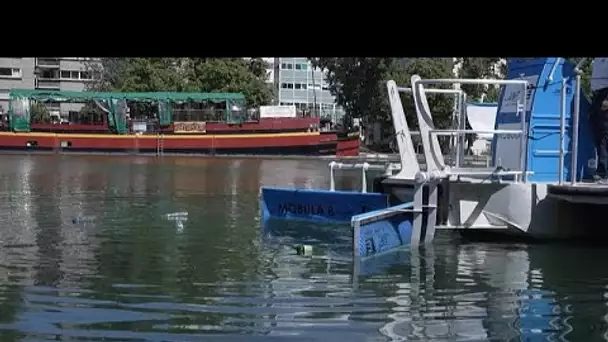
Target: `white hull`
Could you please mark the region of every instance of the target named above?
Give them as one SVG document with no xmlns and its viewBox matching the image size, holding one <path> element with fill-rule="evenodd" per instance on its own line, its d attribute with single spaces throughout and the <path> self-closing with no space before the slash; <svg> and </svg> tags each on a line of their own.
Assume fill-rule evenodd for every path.
<svg viewBox="0 0 608 342">
<path fill-rule="evenodd" d="M 527 236 L 542 239 L 564 239 L 594 237 L 601 235 L 594 218 L 608 207 L 585 204 L 576 204 L 547 197 L 547 183 L 488 183 L 450 182 L 449 187 L 449 217 L 448 221 L 450 225 L 471 229 L 496 226 L 497 230 L 511 234 Z M 508 229 L 500 229 L 501 225 Z"/>
<path fill-rule="evenodd" d="M 441 207 L 448 205 L 448 220 L 446 226 L 438 226 L 437 229 L 457 229 L 464 232 L 471 230 L 488 233 L 504 234 L 542 239 L 563 239 L 601 237 L 604 233 L 608 238 L 608 231 L 603 232 L 603 228 L 598 220 L 602 213 L 608 211 L 608 205 L 595 205 L 580 203 L 572 203 L 553 198 L 547 197 L 547 183 L 509 183 L 483 182 L 479 180 L 472 179 L 468 181 L 464 180 L 449 182 L 449 190 L 445 192 L 445 197 L 438 202 Z M 390 187 L 390 192 L 402 202 L 411 201 L 414 190 L 413 186 L 397 186 Z"/>
</svg>

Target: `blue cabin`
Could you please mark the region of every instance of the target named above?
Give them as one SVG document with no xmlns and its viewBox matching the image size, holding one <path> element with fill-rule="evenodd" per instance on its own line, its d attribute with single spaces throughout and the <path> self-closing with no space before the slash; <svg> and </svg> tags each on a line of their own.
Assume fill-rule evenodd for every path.
<svg viewBox="0 0 608 342">
<path fill-rule="evenodd" d="M 508 60 L 508 79 L 522 79 L 528 81 L 526 96 L 525 120 L 528 134 L 526 143 L 526 171 L 534 171 L 527 179 L 534 182 L 557 182 L 559 178 L 560 123 L 562 80 L 566 78 L 565 125 L 564 181 L 571 181 L 573 121 L 575 80 L 575 65 L 561 58 L 516 58 Z M 596 158 L 595 149 L 588 122 L 588 111 L 591 104 L 581 92 L 580 103 L 577 169 L 577 181 L 590 178 L 594 171 Z M 507 85 L 501 93 L 495 127 L 498 130 L 521 130 L 521 120 L 517 110 L 517 104 L 524 86 L 516 85 Z M 521 136 L 495 134 L 493 139 L 492 154 L 493 165 L 499 165 L 508 170 L 520 170 Z"/>
</svg>

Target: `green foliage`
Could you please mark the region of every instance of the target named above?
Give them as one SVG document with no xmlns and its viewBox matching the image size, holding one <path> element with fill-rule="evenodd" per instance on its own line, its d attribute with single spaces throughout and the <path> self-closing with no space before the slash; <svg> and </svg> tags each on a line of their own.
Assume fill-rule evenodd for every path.
<svg viewBox="0 0 608 342">
<path fill-rule="evenodd" d="M 245 95 L 249 106 L 255 107 L 270 103 L 273 95 L 272 87 L 265 83 L 266 73 L 264 62 L 261 58 L 254 58 L 247 60 L 239 58 L 101 58 L 101 60 L 87 63 L 88 69 L 101 75 L 100 79 L 91 83 L 89 90 L 131 92 L 173 91 L 180 92 L 240 92 Z"/>
<path fill-rule="evenodd" d="M 343 107 L 348 116 L 354 118 L 363 118 L 375 120 L 384 118 L 388 114 L 386 89 L 384 83 L 388 71 L 392 62 L 393 58 L 354 58 L 310 58 L 313 65 L 327 70 L 326 82 L 330 91 L 336 98 L 337 104 Z"/>
<path fill-rule="evenodd" d="M 31 101 L 33 102 L 32 103 L 30 109 L 31 122 L 42 123 L 50 123 L 51 121 L 50 113 L 48 109 L 44 103 Z"/>
<path fill-rule="evenodd" d="M 582 74 L 581 75 L 581 87 L 584 93 L 587 97 L 591 98 L 592 93 L 590 84 L 591 78 L 592 65 L 593 57 L 564 57 L 569 61 L 575 64 L 579 63 L 582 58 L 586 58 L 581 67 Z"/>
<path fill-rule="evenodd" d="M 462 57 L 458 59 L 462 66 L 459 72 L 459 78 L 471 78 L 475 79 L 486 78 L 501 78 L 501 76 L 506 74 L 506 70 L 504 70 L 504 65 L 497 73 L 494 66 L 500 61 L 501 57 L 476 58 L 478 57 L 466 58 Z M 499 88 L 493 85 L 462 85 L 461 88 L 467 95 L 468 101 L 479 101 L 485 93 L 487 102 L 498 102 Z"/>
<path fill-rule="evenodd" d="M 344 108 L 347 116 L 357 118 L 363 118 L 367 122 L 390 122 L 390 112 L 386 87 L 386 81 L 392 79 L 400 85 L 409 86 L 411 76 L 416 73 L 425 78 L 451 77 L 453 65 L 451 58 L 421 58 L 409 59 L 387 58 L 310 58 L 313 65 L 327 70 L 327 76 L 326 81 L 331 92 L 336 98 L 336 103 Z M 452 110 L 452 99 L 445 96 L 429 95 L 429 105 L 433 108 L 436 122 L 441 125 L 448 121 Z M 409 113 L 414 113 L 412 98 L 407 96 L 404 100 L 405 110 Z M 410 114 L 408 120 L 412 125 L 416 123 Z"/>
<path fill-rule="evenodd" d="M 247 61 L 241 58 L 190 58 L 184 60 L 181 69 L 182 87 L 182 91 L 217 92 L 240 92 L 245 94 L 248 104 L 255 107 L 262 105 L 269 104 L 273 96 L 272 87 L 265 83 L 266 73 L 264 63 L 260 58 Z"/>
<path fill-rule="evenodd" d="M 422 79 L 453 78 L 453 70 L 454 64 L 452 58 L 410 58 L 394 62 L 390 72 L 387 76 L 399 85 L 411 87 L 411 77 L 418 74 Z M 439 128 L 446 128 L 450 126 L 454 102 L 454 97 L 446 94 L 435 94 L 427 93 L 427 101 L 433 113 L 433 118 L 435 126 Z M 401 95 L 404 110 L 408 113 L 413 115 L 407 115 L 408 125 L 415 130 L 418 126 L 417 121 L 414 117 L 415 110 L 412 95 L 403 93 Z M 450 88 L 450 85 L 432 85 L 433 88 Z"/>
</svg>

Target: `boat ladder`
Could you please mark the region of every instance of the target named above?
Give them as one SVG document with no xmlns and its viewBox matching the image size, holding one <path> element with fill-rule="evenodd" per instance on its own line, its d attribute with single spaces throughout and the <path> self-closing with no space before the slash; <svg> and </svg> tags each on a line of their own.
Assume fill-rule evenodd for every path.
<svg viewBox="0 0 608 342">
<path fill-rule="evenodd" d="M 157 135 L 156 154 L 158 156 L 162 156 L 164 152 L 164 136 L 163 134 L 159 134 Z"/>
<path fill-rule="evenodd" d="M 135 135 L 134 139 L 133 150 L 133 154 L 135 155 L 139 154 L 140 148 L 139 139 L 137 135 Z"/>
</svg>

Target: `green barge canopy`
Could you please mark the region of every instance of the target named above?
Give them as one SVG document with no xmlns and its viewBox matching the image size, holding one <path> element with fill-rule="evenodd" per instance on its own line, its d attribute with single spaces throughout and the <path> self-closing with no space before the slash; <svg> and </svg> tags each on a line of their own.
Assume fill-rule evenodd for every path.
<svg viewBox="0 0 608 342">
<path fill-rule="evenodd" d="M 35 90 L 27 89 L 11 89 L 9 93 L 9 126 L 12 131 L 29 132 L 31 128 L 31 117 L 30 113 L 31 101 L 46 102 L 75 103 L 93 102 L 107 114 L 109 128 L 119 134 L 125 134 L 127 130 L 127 101 L 150 103 L 156 103 L 158 107 L 158 118 L 161 126 L 171 125 L 173 113 L 173 105 L 178 104 L 197 102 L 225 103 L 226 122 L 233 123 L 238 123 L 242 122 L 243 115 L 231 115 L 235 106 L 241 113 L 245 112 L 245 96 L 241 93 L 212 93 L 176 92 L 90 92 Z"/>
</svg>

